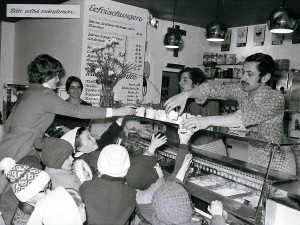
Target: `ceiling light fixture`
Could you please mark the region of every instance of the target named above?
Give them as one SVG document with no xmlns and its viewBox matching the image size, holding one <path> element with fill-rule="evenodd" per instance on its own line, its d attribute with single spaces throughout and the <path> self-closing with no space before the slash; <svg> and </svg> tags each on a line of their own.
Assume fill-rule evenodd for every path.
<svg viewBox="0 0 300 225">
<path fill-rule="evenodd" d="M 218 12 L 220 8 L 220 0 L 218 0 L 217 11 L 216 20 L 210 23 L 206 26 L 206 35 L 207 41 L 217 42 L 224 41 L 226 37 L 227 31 L 227 26 L 223 23 L 218 21 Z"/>
<path fill-rule="evenodd" d="M 180 47 L 181 41 L 181 36 L 178 32 L 178 29 L 175 29 L 174 22 L 175 12 L 176 4 L 176 0 L 174 0 L 173 20 L 173 24 L 172 28 L 168 28 L 168 30 L 164 38 L 164 45 L 166 48 L 177 49 Z"/>
<path fill-rule="evenodd" d="M 296 28 L 298 24 L 298 20 L 296 14 L 292 10 L 287 8 L 285 5 L 285 0 L 283 0 L 282 6 L 272 11 L 268 18 L 267 24 L 270 31 L 270 32 L 275 33 L 292 33 Z"/>
<path fill-rule="evenodd" d="M 153 16 L 150 12 L 148 21 L 151 26 L 155 28 L 157 28 L 159 24 L 159 20 L 158 22 L 157 18 L 153 17 Z"/>
</svg>

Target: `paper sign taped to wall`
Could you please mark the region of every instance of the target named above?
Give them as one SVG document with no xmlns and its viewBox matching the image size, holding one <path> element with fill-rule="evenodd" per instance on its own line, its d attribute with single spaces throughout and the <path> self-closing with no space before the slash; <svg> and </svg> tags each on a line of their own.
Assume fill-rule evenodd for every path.
<svg viewBox="0 0 300 225">
<path fill-rule="evenodd" d="M 6 10 L 7 17 L 25 17 L 44 18 L 80 18 L 80 5 L 56 5 L 34 4 L 7 4 L 7 12 Z"/>
</svg>

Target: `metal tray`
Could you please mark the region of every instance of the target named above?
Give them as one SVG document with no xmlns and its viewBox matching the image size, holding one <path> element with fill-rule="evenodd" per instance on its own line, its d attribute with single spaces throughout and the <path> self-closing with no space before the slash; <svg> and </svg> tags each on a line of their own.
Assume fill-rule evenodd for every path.
<svg viewBox="0 0 300 225">
<path fill-rule="evenodd" d="M 233 199 L 241 197 L 246 196 L 253 193 L 255 191 L 247 187 L 233 182 L 230 182 L 226 184 L 218 187 L 216 187 L 210 188 L 210 190 L 220 195 Z"/>
<path fill-rule="evenodd" d="M 191 182 L 199 186 L 207 188 L 213 188 L 225 185 L 229 183 L 230 181 L 226 179 L 219 176 L 216 176 L 212 174 L 208 174 L 210 175 L 199 176 L 190 178 L 190 182 Z"/>
</svg>

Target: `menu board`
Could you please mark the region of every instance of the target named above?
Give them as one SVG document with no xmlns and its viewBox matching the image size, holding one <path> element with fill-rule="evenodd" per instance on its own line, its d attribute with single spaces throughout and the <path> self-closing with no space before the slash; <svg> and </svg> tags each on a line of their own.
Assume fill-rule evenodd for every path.
<svg viewBox="0 0 300 225">
<path fill-rule="evenodd" d="M 116 55 L 126 52 L 125 63 L 131 63 L 133 66 L 131 71 L 114 86 L 114 101 L 120 101 L 125 104 L 135 104 L 142 96 L 142 91 L 143 72 L 145 48 L 147 18 L 148 10 L 108 0 L 89 0 L 84 2 L 83 36 L 82 55 L 81 77 L 84 87 L 81 97 L 86 101 L 91 103 L 94 105 L 99 105 L 100 97 L 100 93 L 101 85 L 96 84 L 96 77 L 87 74 L 86 69 L 87 63 L 96 61 L 96 56 L 92 50 L 104 45 L 108 41 L 113 39 L 120 43 L 115 47 Z"/>
</svg>

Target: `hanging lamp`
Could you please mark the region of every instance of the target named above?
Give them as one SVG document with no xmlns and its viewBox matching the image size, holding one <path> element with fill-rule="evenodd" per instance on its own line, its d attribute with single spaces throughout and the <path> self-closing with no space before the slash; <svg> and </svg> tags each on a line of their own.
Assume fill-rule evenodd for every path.
<svg viewBox="0 0 300 225">
<path fill-rule="evenodd" d="M 217 11 L 216 20 L 210 23 L 206 26 L 206 35 L 207 41 L 217 42 L 224 41 L 226 37 L 227 31 L 227 26 L 223 23 L 218 20 L 218 13 L 220 6 L 219 0 L 218 1 Z"/>
<path fill-rule="evenodd" d="M 285 0 L 283 0 L 283 3 L 281 7 L 272 11 L 268 18 L 267 24 L 270 31 L 270 32 L 275 33 L 292 33 L 296 28 L 298 24 L 298 20 L 296 15 L 293 10 L 289 9 L 285 6 Z"/>
<path fill-rule="evenodd" d="M 173 20 L 173 24 L 172 28 L 168 28 L 168 32 L 166 34 L 164 38 L 164 45 L 166 48 L 177 49 L 180 47 L 181 41 L 181 36 L 177 31 L 175 28 L 174 24 L 175 10 L 176 4 L 176 0 L 174 0 Z"/>
</svg>

